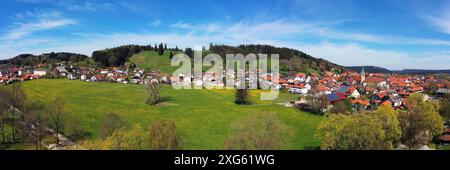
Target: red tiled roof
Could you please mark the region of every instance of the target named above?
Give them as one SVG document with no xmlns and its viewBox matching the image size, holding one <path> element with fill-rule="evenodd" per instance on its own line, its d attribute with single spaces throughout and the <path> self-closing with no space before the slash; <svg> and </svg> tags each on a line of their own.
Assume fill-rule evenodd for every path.
<svg viewBox="0 0 450 170">
<path fill-rule="evenodd" d="M 450 135 L 448 134 L 446 134 L 440 137 L 441 142 L 442 141 L 450 142 Z"/>
<path fill-rule="evenodd" d="M 316 90 L 321 91 L 328 91 L 329 89 L 329 88 L 323 85 L 320 84 L 316 86 Z"/>
<path fill-rule="evenodd" d="M 384 98 L 387 94 L 387 92 L 380 92 L 376 95 L 380 98 Z"/>
<path fill-rule="evenodd" d="M 379 83 L 386 80 L 382 79 L 384 78 L 376 77 L 369 77 L 365 79 L 364 82 L 367 83 Z"/>
<path fill-rule="evenodd" d="M 362 105 L 369 105 L 369 101 L 365 100 L 361 100 L 355 99 L 356 100 L 352 100 L 353 105 L 354 104 L 358 103 Z"/>
<path fill-rule="evenodd" d="M 392 106 L 392 103 L 390 101 L 386 100 L 386 101 L 381 104 L 384 105 Z"/>
<path fill-rule="evenodd" d="M 296 76 L 301 77 L 305 77 L 305 73 L 297 73 Z"/>
</svg>

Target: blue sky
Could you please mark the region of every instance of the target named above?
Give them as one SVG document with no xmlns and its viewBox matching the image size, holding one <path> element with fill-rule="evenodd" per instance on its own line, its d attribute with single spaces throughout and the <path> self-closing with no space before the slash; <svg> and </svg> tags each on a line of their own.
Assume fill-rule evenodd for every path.
<svg viewBox="0 0 450 170">
<path fill-rule="evenodd" d="M 0 59 L 10 58 L 21 53 L 39 54 L 54 51 L 74 52 L 91 55 L 92 51 L 126 44 L 151 44 L 165 42 L 170 46 L 202 48 L 210 43 L 222 43 L 232 45 L 256 43 L 295 48 L 317 57 L 326 59 L 345 66 L 358 65 L 372 65 L 395 69 L 411 68 L 432 69 L 450 69 L 450 1 L 434 0 L 276 0 L 192 0 L 188 1 L 170 0 L 158 1 L 138 0 L 109 1 L 105 0 L 2 0 L 0 7 Z"/>
</svg>

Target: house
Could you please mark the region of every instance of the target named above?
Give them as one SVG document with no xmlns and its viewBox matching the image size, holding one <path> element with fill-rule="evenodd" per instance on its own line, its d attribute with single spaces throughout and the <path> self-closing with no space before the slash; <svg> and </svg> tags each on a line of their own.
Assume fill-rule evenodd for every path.
<svg viewBox="0 0 450 170">
<path fill-rule="evenodd" d="M 338 92 L 346 94 L 348 96 L 355 97 L 353 98 L 358 98 L 360 97 L 360 93 L 358 91 L 355 87 L 346 86 L 342 86 L 336 91 Z"/>
<path fill-rule="evenodd" d="M 436 92 L 437 95 L 439 96 L 443 96 L 447 94 L 450 94 L 450 89 L 446 88 L 439 88 Z"/>
<path fill-rule="evenodd" d="M 109 70 L 107 69 L 101 69 L 100 72 L 100 74 L 108 74 L 109 72 Z"/>
<path fill-rule="evenodd" d="M 85 81 L 87 77 L 86 75 L 81 75 L 80 79 L 81 81 Z"/>
<path fill-rule="evenodd" d="M 317 84 L 315 88 L 317 92 L 324 94 L 331 94 L 331 90 L 327 87 L 321 84 Z"/>
<path fill-rule="evenodd" d="M 297 80 L 297 82 L 304 82 L 306 79 L 305 73 L 300 73 L 296 74 L 296 77 L 294 79 L 294 84 Z"/>
<path fill-rule="evenodd" d="M 362 110 L 366 110 L 370 104 L 371 103 L 367 100 L 355 99 L 356 100 L 352 100 L 352 103 L 353 107 L 354 107 L 359 110 L 364 109 Z"/>
<path fill-rule="evenodd" d="M 441 137 L 439 138 L 439 142 L 442 144 L 449 144 L 450 142 L 450 127 L 446 127 L 444 130 L 444 131 Z"/>
<path fill-rule="evenodd" d="M 68 74 L 67 78 L 70 80 L 75 80 L 76 78 L 77 77 L 72 74 Z"/>
<path fill-rule="evenodd" d="M 402 105 L 402 97 L 397 94 L 391 94 L 393 95 L 389 95 L 389 97 L 388 101 L 390 101 L 393 105 L 393 107 L 398 107 Z"/>
<path fill-rule="evenodd" d="M 333 104 L 337 102 L 342 101 L 346 99 L 346 95 L 343 93 L 337 92 L 335 93 L 327 94 L 328 102 L 331 104 Z"/>
<path fill-rule="evenodd" d="M 33 73 L 33 75 L 40 76 L 44 76 L 48 73 L 47 72 L 46 70 L 34 70 Z"/>
</svg>

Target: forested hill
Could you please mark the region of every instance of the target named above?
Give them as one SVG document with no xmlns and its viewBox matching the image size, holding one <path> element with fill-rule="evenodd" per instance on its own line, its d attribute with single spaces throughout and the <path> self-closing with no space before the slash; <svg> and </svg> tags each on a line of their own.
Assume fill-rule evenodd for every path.
<svg viewBox="0 0 450 170">
<path fill-rule="evenodd" d="M 62 52 L 54 53 L 53 51 L 52 53 L 48 53 L 39 55 L 26 54 L 22 54 L 7 60 L 4 60 L 0 61 L 1 64 L 11 64 L 17 66 L 31 65 L 35 65 L 45 63 L 57 62 L 66 61 L 76 62 L 85 60 L 88 56 L 80 54 Z"/>
<path fill-rule="evenodd" d="M 102 50 L 93 52 L 92 57 L 94 61 L 99 62 L 105 66 L 121 66 L 125 64 L 130 58 L 132 55 L 137 54 L 143 51 L 156 51 L 160 54 L 163 54 L 165 50 L 179 51 L 179 48 L 169 49 L 166 44 L 160 43 L 162 44 L 151 46 L 153 45 L 126 45 Z"/>
<path fill-rule="evenodd" d="M 306 72 L 313 72 L 332 71 L 341 72 L 346 69 L 341 66 L 328 61 L 323 59 L 313 57 L 301 51 L 294 49 L 288 48 L 284 48 L 276 47 L 268 45 L 241 45 L 237 46 L 217 45 L 210 45 L 210 52 L 225 56 L 225 54 L 241 53 L 245 55 L 250 53 L 254 53 L 256 54 L 260 53 L 265 54 L 279 54 L 280 60 L 280 71 L 286 72 L 290 71 L 299 72 L 299 71 Z"/>
</svg>

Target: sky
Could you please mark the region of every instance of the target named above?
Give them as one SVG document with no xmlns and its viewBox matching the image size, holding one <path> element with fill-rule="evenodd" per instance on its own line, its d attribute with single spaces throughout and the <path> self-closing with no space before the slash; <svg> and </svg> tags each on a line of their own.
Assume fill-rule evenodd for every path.
<svg viewBox="0 0 450 170">
<path fill-rule="evenodd" d="M 117 0 L 113 1 L 101 0 L 1 0 L 0 5 L 0 59 L 7 59 L 23 53 L 38 54 L 52 52 L 70 52 L 91 55 L 93 51 L 128 44 L 136 44 L 143 45 L 163 42 L 172 47 L 201 49 L 211 43 L 232 45 L 247 44 L 266 44 L 297 49 L 318 58 L 322 58 L 341 65 L 350 66 L 372 65 L 392 69 L 450 69 L 450 1 L 438 0 L 266 0 L 188 0 L 184 1 L 174 0 Z"/>
</svg>

